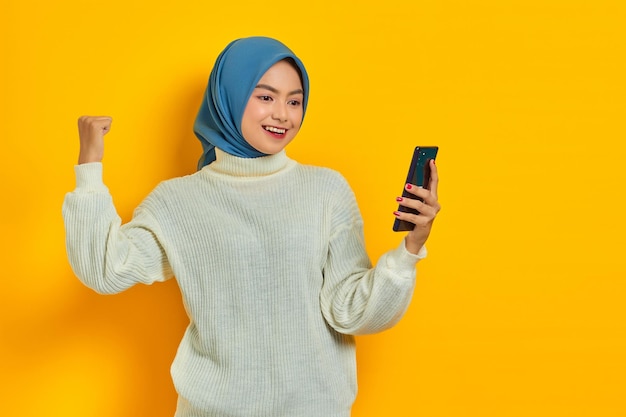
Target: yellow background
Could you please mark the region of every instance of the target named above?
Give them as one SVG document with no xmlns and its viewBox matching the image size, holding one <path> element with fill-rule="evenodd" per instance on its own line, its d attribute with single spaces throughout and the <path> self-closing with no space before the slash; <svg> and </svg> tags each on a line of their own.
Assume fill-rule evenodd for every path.
<svg viewBox="0 0 626 417">
<path fill-rule="evenodd" d="M 288 150 L 293 159 L 339 169 L 353 186 L 365 217 L 368 249 L 373 259 L 399 242 L 401 235 L 391 232 L 395 196 L 400 193 L 413 145 L 440 145 L 441 212 L 429 244 L 430 257 L 421 264 L 414 302 L 402 322 L 389 332 L 358 338 L 359 394 L 352 416 L 608 417 L 626 415 L 626 289 L 624 199 L 626 5 L 621 0 L 381 1 L 184 1 L 170 2 L 111 0 L 106 2 L 1 0 L 0 23 L 1 243 L 3 276 L 0 294 L 0 416 L 57 416 L 172 416 L 176 400 L 168 369 L 186 323 L 175 282 L 137 287 L 117 296 L 98 296 L 77 282 L 66 261 L 61 210 L 63 195 L 74 187 L 73 168 L 78 152 L 76 120 L 81 114 L 107 114 L 115 118 L 105 152 L 105 178 L 123 219 L 160 180 L 192 172 L 200 151 L 191 126 L 215 56 L 232 38 L 263 34 L 281 39 L 305 61 L 312 81 L 311 106 L 299 137 Z"/>
</svg>

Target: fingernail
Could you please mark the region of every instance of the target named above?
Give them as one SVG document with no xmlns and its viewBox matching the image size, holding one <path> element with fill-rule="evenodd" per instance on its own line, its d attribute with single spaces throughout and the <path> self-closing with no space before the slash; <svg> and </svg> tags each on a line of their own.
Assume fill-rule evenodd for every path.
<svg viewBox="0 0 626 417">
<path fill-rule="evenodd" d="M 407 184 L 406 187 L 406 189 L 410 190 L 411 188 L 412 190 L 412 185 L 411 184 Z"/>
<path fill-rule="evenodd" d="M 393 213 L 396 217 L 400 215 L 400 212 L 396 211 L 393 212 Z"/>
<path fill-rule="evenodd" d="M 396 197 L 396 201 L 399 202 L 400 202 L 404 199 L 401 197 Z"/>
</svg>

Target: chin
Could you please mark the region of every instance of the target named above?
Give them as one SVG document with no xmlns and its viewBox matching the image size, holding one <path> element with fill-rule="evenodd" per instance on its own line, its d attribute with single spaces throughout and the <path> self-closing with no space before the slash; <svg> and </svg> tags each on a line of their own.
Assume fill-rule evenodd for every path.
<svg viewBox="0 0 626 417">
<path fill-rule="evenodd" d="M 256 149 L 259 150 L 259 151 L 269 155 L 273 155 L 279 153 L 284 150 L 289 143 L 290 142 L 286 142 L 284 143 L 276 144 L 260 147 Z"/>
<path fill-rule="evenodd" d="M 280 153 L 283 149 L 284 151 L 284 147 L 278 149 L 273 148 L 271 149 L 262 150 L 260 151 L 268 155 L 274 155 Z"/>
</svg>

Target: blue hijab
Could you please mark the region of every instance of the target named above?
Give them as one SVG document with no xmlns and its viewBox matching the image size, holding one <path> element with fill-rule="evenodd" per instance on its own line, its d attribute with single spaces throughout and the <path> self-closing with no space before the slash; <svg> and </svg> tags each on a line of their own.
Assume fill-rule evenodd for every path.
<svg viewBox="0 0 626 417">
<path fill-rule="evenodd" d="M 303 117 L 306 110 L 309 90 L 309 81 L 305 67 L 298 57 L 280 41 L 265 37 L 249 37 L 233 41 L 220 53 L 210 74 L 205 94 L 194 124 L 194 132 L 202 144 L 203 153 L 198 163 L 198 170 L 215 160 L 215 147 L 235 156 L 246 158 L 254 158 L 267 155 L 252 147 L 244 138 L 241 131 L 242 117 L 248 101 L 254 89 L 265 72 L 277 62 L 286 58 L 292 58 L 300 71 L 304 91 L 303 108 Z"/>
</svg>

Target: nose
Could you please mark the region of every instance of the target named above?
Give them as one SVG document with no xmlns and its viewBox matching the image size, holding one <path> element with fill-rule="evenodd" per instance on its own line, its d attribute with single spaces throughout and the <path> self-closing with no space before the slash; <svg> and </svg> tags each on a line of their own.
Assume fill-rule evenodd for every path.
<svg viewBox="0 0 626 417">
<path fill-rule="evenodd" d="M 288 120 L 288 116 L 287 109 L 285 104 L 277 103 L 276 103 L 273 109 L 272 119 L 282 122 L 287 122 Z"/>
</svg>

